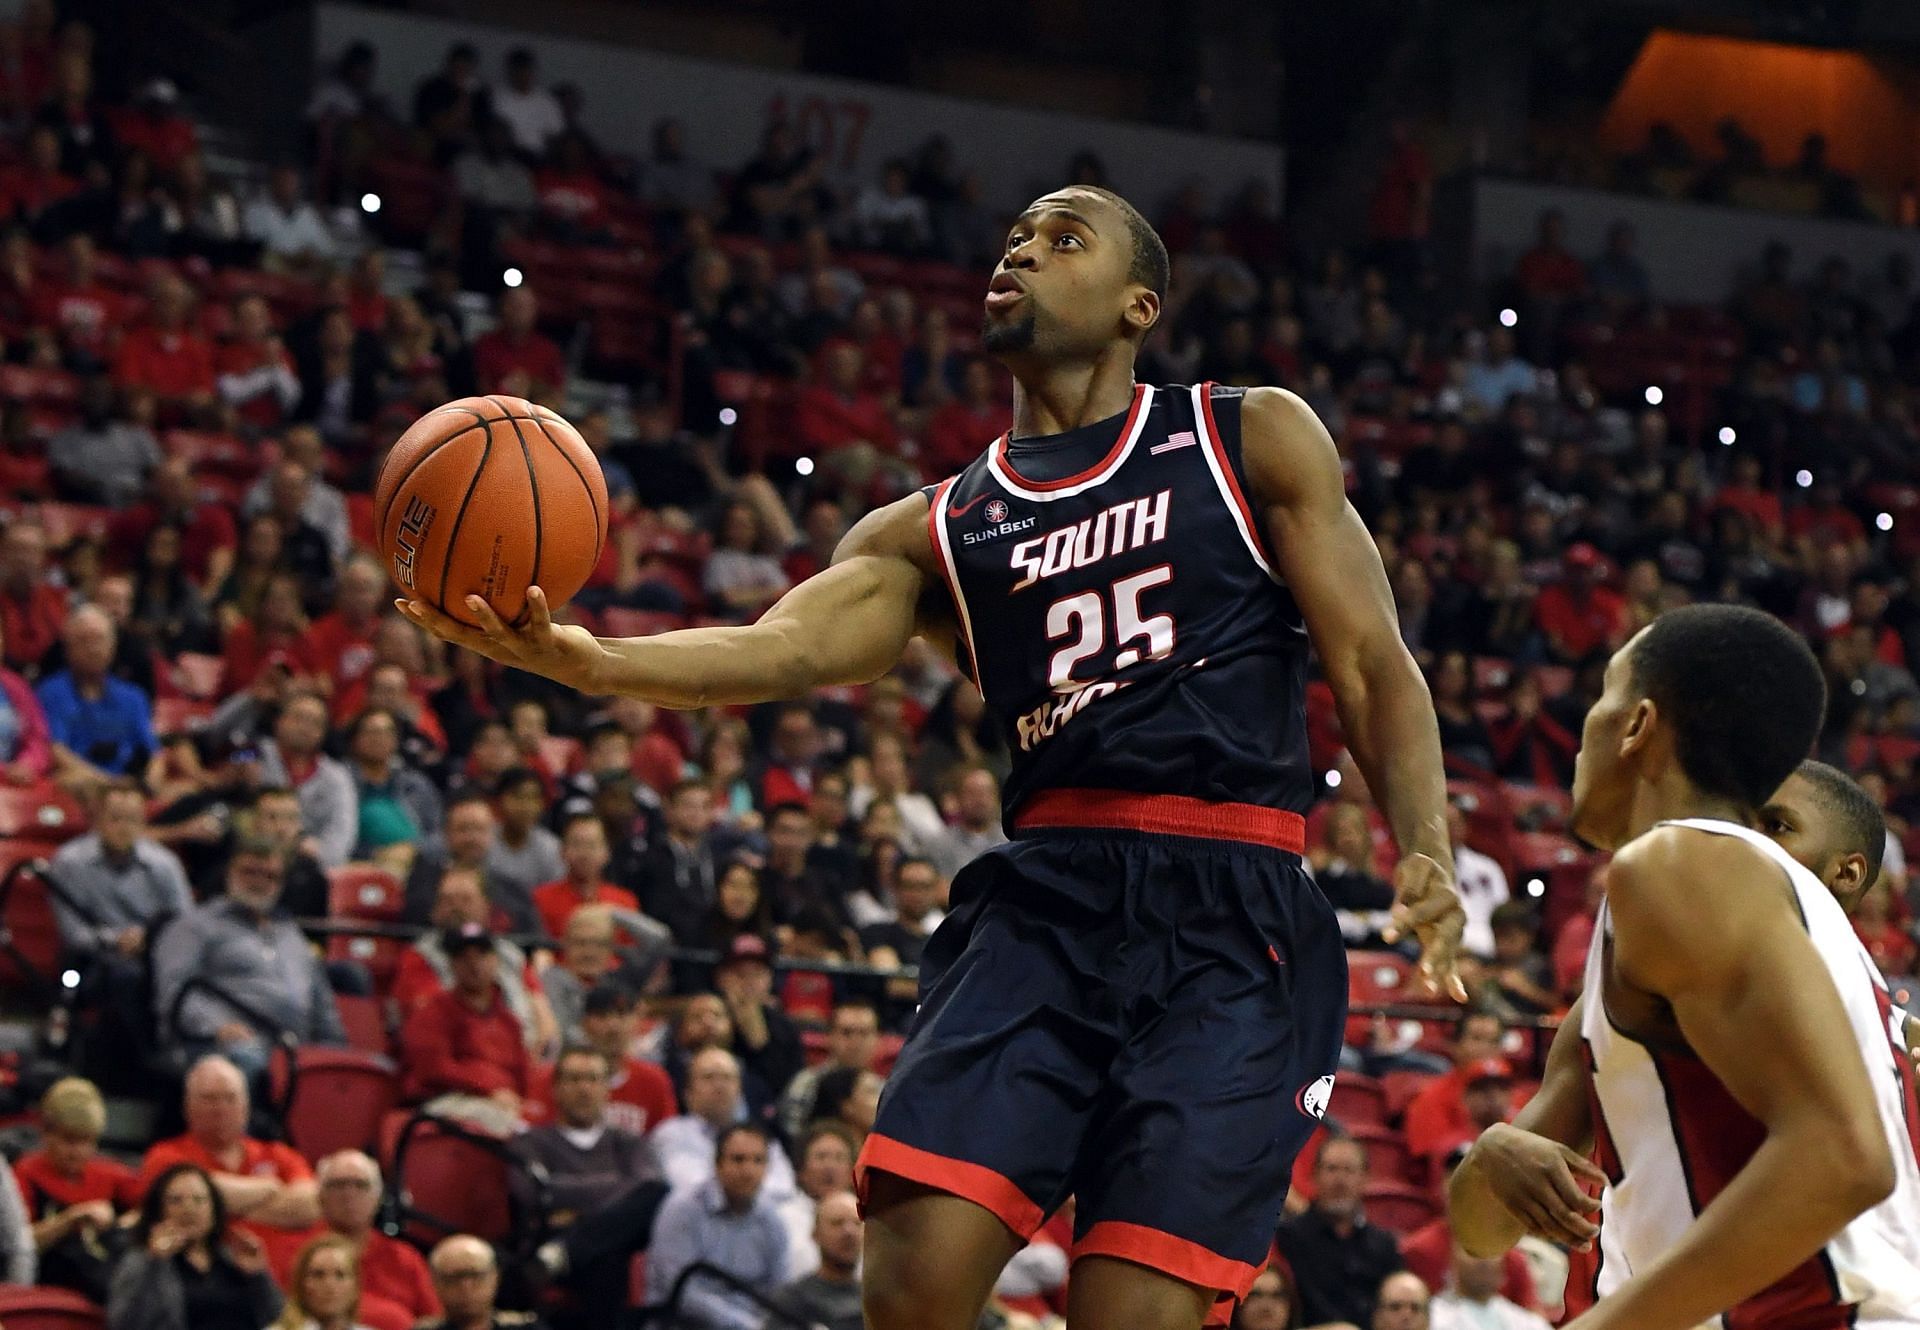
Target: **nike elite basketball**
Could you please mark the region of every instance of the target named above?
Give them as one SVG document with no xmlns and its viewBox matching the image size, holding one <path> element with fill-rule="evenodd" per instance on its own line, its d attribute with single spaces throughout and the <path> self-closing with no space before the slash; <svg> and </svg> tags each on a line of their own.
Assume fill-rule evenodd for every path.
<svg viewBox="0 0 1920 1330">
<path fill-rule="evenodd" d="M 477 593 L 509 624 L 525 619 L 527 587 L 538 584 L 556 610 L 583 587 L 598 562 L 608 531 L 609 501 L 604 477 L 595 455 L 573 427 L 554 411 L 519 398 L 496 395 L 455 400 L 422 416 L 396 442 L 379 473 L 374 496 L 374 519 L 379 549 L 389 575 L 402 593 L 433 605 L 460 622 L 474 624 L 464 598 Z"/>
</svg>

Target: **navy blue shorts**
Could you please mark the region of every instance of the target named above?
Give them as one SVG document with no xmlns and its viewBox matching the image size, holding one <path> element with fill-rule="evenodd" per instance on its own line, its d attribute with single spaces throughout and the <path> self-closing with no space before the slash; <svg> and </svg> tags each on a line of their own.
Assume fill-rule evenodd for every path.
<svg viewBox="0 0 1920 1330">
<path fill-rule="evenodd" d="M 1124 1258 L 1221 1293 L 1216 1313 L 1244 1295 L 1268 1256 L 1295 1158 L 1323 1114 L 1346 1019 L 1346 957 L 1334 914 L 1295 854 L 1264 845 L 1149 832 L 1048 828 L 1030 831 L 971 863 L 954 879 L 950 915 L 928 942 L 921 968 L 921 1007 L 883 1095 L 857 1169 L 862 1198 L 874 1168 L 976 1202 L 1025 1239 L 1071 1196 L 1076 1198 L 1074 1258 L 1096 1254 Z"/>
</svg>

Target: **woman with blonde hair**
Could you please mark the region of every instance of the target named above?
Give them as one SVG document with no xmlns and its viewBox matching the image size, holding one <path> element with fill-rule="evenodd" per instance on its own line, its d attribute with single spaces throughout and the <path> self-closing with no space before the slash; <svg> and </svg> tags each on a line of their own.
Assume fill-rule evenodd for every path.
<svg viewBox="0 0 1920 1330">
<path fill-rule="evenodd" d="M 366 1330 L 357 1319 L 361 1294 L 359 1253 L 353 1240 L 338 1234 L 325 1234 L 304 1245 L 295 1258 L 288 1279 L 286 1304 L 281 1316 L 265 1330 Z"/>
</svg>

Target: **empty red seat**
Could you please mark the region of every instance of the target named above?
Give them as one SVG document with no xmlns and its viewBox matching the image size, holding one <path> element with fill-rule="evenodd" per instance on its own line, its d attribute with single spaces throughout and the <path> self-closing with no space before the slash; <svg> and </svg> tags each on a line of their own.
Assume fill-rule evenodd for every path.
<svg viewBox="0 0 1920 1330">
<path fill-rule="evenodd" d="M 1386 951 L 1355 951 L 1348 954 L 1348 970 L 1349 1002 L 1355 1004 L 1387 1004 L 1414 1000 L 1418 982 L 1412 964 L 1398 953 Z"/>
<path fill-rule="evenodd" d="M 1386 1123 L 1385 1098 L 1379 1082 L 1370 1077 L 1354 1073 L 1341 1072 L 1336 1076 L 1327 1111 L 1328 1115 L 1350 1131 L 1366 1128 L 1384 1128 Z"/>
<path fill-rule="evenodd" d="M 0 988 L 30 987 L 44 999 L 50 999 L 58 982 L 62 945 L 48 887 L 35 865 L 53 855 L 58 846 L 43 841 L 13 839 L 0 841 Z"/>
<path fill-rule="evenodd" d="M 1398 1235 L 1410 1234 L 1436 1218 L 1439 1212 L 1438 1202 L 1430 1189 L 1395 1181 L 1376 1180 L 1368 1184 L 1365 1193 L 1365 1213 L 1369 1221 Z"/>
<path fill-rule="evenodd" d="M 380 1125 L 399 1100 L 399 1077 L 393 1063 L 385 1056 L 360 1050 L 302 1046 L 290 1064 L 285 1050 L 277 1050 L 270 1070 L 273 1098 L 283 1107 L 283 1124 L 288 1142 L 312 1163 L 342 1149 L 371 1150 L 377 1143 Z"/>
<path fill-rule="evenodd" d="M 87 830 L 88 818 L 83 808 L 71 795 L 48 780 L 27 786 L 0 785 L 0 838 L 19 838 L 32 841 L 59 842 L 82 834 Z"/>
<path fill-rule="evenodd" d="M 349 864 L 329 871 L 329 913 L 335 917 L 383 922 L 395 922 L 401 919 L 405 906 L 405 886 L 391 871 L 369 864 Z"/>
<path fill-rule="evenodd" d="M 1408 1174 L 1411 1155 L 1403 1137 L 1398 1131 L 1376 1126 L 1350 1127 L 1350 1134 L 1367 1148 L 1369 1173 L 1372 1178 L 1381 1180 L 1412 1181 Z"/>
<path fill-rule="evenodd" d="M 64 1289 L 45 1286 L 0 1285 L 0 1322 L 9 1330 L 100 1330 L 106 1323 L 104 1310 L 79 1293 Z"/>
<path fill-rule="evenodd" d="M 335 994 L 335 1001 L 347 1039 L 349 1047 L 368 1053 L 386 1055 L 392 1047 L 387 1028 L 384 1003 L 378 997 L 340 994 Z"/>
<path fill-rule="evenodd" d="M 509 1194 L 510 1169 L 505 1144 L 426 1114 L 415 1114 L 406 1121 L 393 1148 L 393 1185 L 400 1198 L 402 1236 L 424 1248 L 453 1233 L 466 1233 L 503 1247 L 515 1234 Z"/>
</svg>

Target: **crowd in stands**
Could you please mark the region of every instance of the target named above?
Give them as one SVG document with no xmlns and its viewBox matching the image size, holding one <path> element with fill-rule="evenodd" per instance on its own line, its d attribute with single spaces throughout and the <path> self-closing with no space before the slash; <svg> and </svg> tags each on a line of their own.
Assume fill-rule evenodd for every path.
<svg viewBox="0 0 1920 1330">
<path fill-rule="evenodd" d="M 616 511 L 605 561 L 568 613 L 611 634 L 748 620 L 822 563 L 866 506 L 960 467 L 1011 420 L 1006 376 L 972 352 L 998 214 L 940 139 L 847 194 L 783 122 L 735 169 L 716 171 L 689 125 L 669 120 L 631 157 L 583 130 L 579 95 L 516 51 L 494 77 L 458 46 L 400 111 L 373 94 L 374 49 L 344 51 L 312 100 L 308 159 L 270 170 L 256 194 L 209 177 L 171 84 L 96 92 L 87 29 L 30 0 L 1 45 L 0 252 L 0 780 L 8 863 L 44 854 L 75 1034 L 49 1051 L 71 1064 L 35 1106 L 40 1142 L 0 1188 L 0 1248 L 9 1282 L 41 1280 L 102 1302 L 115 1329 L 482 1325 L 508 1302 L 562 1326 L 628 1298 L 644 1252 L 644 1299 L 659 1303 L 702 1261 L 736 1282 L 689 1281 L 678 1314 L 706 1330 L 757 1328 L 768 1296 L 809 1324 L 859 1325 L 853 1163 L 915 1000 L 911 974 L 961 866 L 998 842 L 1006 742 L 971 686 L 921 642 L 878 684 L 745 711 L 669 713 L 634 699 L 585 699 L 429 640 L 394 613 L 369 543 L 369 479 L 384 447 L 418 412 L 467 391 L 523 393 L 567 412 L 602 459 Z M 1798 625 L 1819 648 L 1833 697 L 1822 751 L 1862 778 L 1895 829 L 1860 926 L 1891 976 L 1916 960 L 1904 854 L 1920 803 L 1920 496 L 1911 384 L 1920 335 L 1911 272 L 1771 250 L 1721 308 L 1663 306 L 1620 229 L 1602 255 L 1569 254 L 1552 217 L 1503 289 L 1466 308 L 1444 305 L 1423 244 L 1427 184 L 1408 146 L 1377 197 L 1370 248 L 1298 256 L 1263 187 L 1155 203 L 1175 281 L 1140 377 L 1292 387 L 1327 421 L 1390 572 L 1405 640 L 1428 673 L 1448 755 L 1474 1007 L 1409 1017 L 1408 960 L 1380 940 L 1396 851 L 1319 689 L 1310 722 L 1327 794 L 1309 819 L 1310 862 L 1354 950 L 1355 998 L 1388 1005 L 1354 1020 L 1328 1124 L 1301 1161 L 1271 1266 L 1236 1313 L 1243 1328 L 1533 1326 L 1559 1311 L 1567 1258 L 1543 1245 L 1488 1264 L 1454 1252 L 1436 1187 L 1462 1146 L 1521 1102 L 1551 1019 L 1578 989 L 1601 869 L 1563 833 L 1572 756 L 1607 653 L 1661 611 L 1697 599 L 1749 600 Z M 274 1136 L 286 1041 L 390 1056 L 394 1101 L 501 1145 L 524 1250 L 386 1226 L 395 1142 L 380 1135 L 312 1157 Z M 1071 1204 L 1008 1267 L 989 1321 L 1025 1327 L 1065 1310 Z M 109 1144 L 103 1089 L 178 1119 L 177 1136 Z M 401 292 L 369 230 L 424 250 L 419 289 Z M 627 410 L 594 391 L 610 372 L 630 390 Z M 1082 154 L 1070 178 L 1100 183 L 1107 168 Z M 403 172 L 429 185 L 407 217 Z M 332 938 L 315 923 L 379 925 Z M 563 274 L 596 272 L 591 300 Z"/>
</svg>

